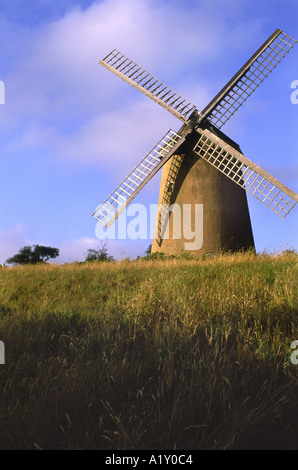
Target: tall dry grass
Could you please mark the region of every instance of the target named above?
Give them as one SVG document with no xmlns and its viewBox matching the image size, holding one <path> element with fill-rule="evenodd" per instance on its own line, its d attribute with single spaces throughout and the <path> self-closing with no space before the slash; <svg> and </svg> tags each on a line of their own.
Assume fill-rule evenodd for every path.
<svg viewBox="0 0 298 470">
<path fill-rule="evenodd" d="M 26 266 L 0 270 L 0 338 L 5 344 L 6 364 L 0 367 L 1 398 L 0 403 L 0 448 L 5 449 L 195 449 L 297 448 L 298 428 L 298 367 L 290 362 L 290 343 L 298 338 L 297 299 L 297 257 L 294 252 L 273 256 L 244 253 L 195 260 L 175 259 L 125 261 L 114 263 Z"/>
</svg>

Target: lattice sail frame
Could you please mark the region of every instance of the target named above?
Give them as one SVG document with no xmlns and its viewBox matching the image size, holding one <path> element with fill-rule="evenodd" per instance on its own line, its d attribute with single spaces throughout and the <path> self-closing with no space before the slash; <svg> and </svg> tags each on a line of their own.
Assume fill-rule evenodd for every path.
<svg viewBox="0 0 298 470">
<path fill-rule="evenodd" d="M 105 225 L 108 228 L 119 216 L 127 206 L 147 183 L 178 149 L 185 140 L 185 136 L 180 135 L 170 129 L 149 153 L 148 153 L 134 169 L 121 183 L 116 189 L 95 211 L 92 215 Z"/>
<path fill-rule="evenodd" d="M 193 104 L 186 100 L 180 95 L 175 92 L 145 70 L 124 55 L 119 50 L 114 49 L 110 54 L 100 61 L 101 66 L 102 65 L 122 79 L 132 86 L 140 91 L 166 109 L 176 117 L 184 122 L 187 122 L 189 117 L 196 108 Z"/>
<path fill-rule="evenodd" d="M 277 29 L 227 84 L 204 109 L 200 116 L 200 121 L 206 119 L 220 129 L 242 105 L 281 61 L 298 41 L 283 33 L 280 29 Z"/>
<path fill-rule="evenodd" d="M 199 140 L 192 151 L 208 162 L 233 181 L 255 197 L 268 207 L 279 216 L 283 218 L 288 214 L 298 201 L 298 195 L 296 194 L 272 176 L 221 139 L 208 130 L 196 129 L 200 136 Z"/>
</svg>

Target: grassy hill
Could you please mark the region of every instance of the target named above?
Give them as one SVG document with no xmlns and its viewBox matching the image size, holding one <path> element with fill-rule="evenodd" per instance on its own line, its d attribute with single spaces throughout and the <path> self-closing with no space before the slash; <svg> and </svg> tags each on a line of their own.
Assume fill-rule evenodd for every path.
<svg viewBox="0 0 298 470">
<path fill-rule="evenodd" d="M 0 269 L 0 338 L 5 344 L 5 365 L 0 365 L 0 449 L 6 449 L 189 449 L 296 449 L 298 445 L 298 366 L 291 363 L 291 342 L 298 339 L 297 268 L 297 254 L 289 253 L 273 256 L 248 253 L 190 260 L 184 259 L 144 260 L 85 264 L 28 266 Z"/>
</svg>

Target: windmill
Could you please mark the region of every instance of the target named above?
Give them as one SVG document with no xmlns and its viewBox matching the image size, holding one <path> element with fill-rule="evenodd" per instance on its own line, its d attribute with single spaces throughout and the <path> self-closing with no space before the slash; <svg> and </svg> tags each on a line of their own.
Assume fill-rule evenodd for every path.
<svg viewBox="0 0 298 470">
<path fill-rule="evenodd" d="M 246 192 L 251 194 L 282 218 L 286 216 L 298 201 L 298 195 L 243 155 L 239 145 L 223 133 L 221 129 L 292 48 L 297 42 L 278 28 L 252 56 L 201 112 L 193 105 L 132 61 L 115 49 L 99 63 L 159 104 L 183 123 L 182 127 L 176 132 L 169 130 L 154 147 L 110 195 L 95 211 L 92 215 L 108 228 L 155 174 L 163 167 L 158 203 L 155 234 L 152 244 L 152 252 L 178 253 L 185 249 L 188 237 L 174 226 L 171 207 L 187 207 L 192 229 L 196 229 L 193 223 L 197 207 L 201 208 L 201 221 L 203 225 L 202 243 L 193 249 L 195 254 L 224 251 L 233 251 L 255 247 L 247 201 Z"/>
</svg>

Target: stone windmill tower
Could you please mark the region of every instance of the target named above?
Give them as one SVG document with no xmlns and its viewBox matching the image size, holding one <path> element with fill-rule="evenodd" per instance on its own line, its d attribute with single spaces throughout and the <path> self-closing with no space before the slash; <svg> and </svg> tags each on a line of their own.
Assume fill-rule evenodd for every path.
<svg viewBox="0 0 298 470">
<path fill-rule="evenodd" d="M 92 214 L 108 228 L 151 178 L 163 167 L 158 204 L 155 234 L 152 244 L 152 252 L 162 252 L 174 255 L 189 249 L 194 256 L 209 252 L 234 251 L 254 247 L 254 242 L 245 190 L 253 195 L 281 217 L 285 217 L 298 201 L 296 194 L 243 155 L 240 147 L 221 131 L 222 127 L 255 90 L 297 42 L 278 28 L 264 43 L 204 109 L 201 113 L 190 103 L 115 49 L 100 63 L 108 69 L 153 100 L 184 123 L 178 132 L 170 130 L 165 135 L 106 200 Z"/>
</svg>

